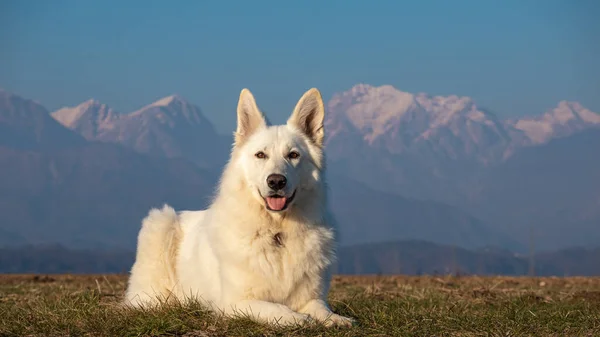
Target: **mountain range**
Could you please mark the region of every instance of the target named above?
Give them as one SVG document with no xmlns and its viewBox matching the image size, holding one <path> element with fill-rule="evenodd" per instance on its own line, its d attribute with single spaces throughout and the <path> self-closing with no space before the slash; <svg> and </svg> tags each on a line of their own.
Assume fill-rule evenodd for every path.
<svg viewBox="0 0 600 337">
<path fill-rule="evenodd" d="M 165 160 L 159 157 L 146 155 L 116 144 L 88 141 L 78 134 L 64 127 L 50 116 L 49 112 L 39 104 L 0 90 L 0 128 L 3 136 L 0 141 L 0 244 L 9 245 L 22 244 L 59 243 L 78 248 L 123 247 L 134 245 L 141 218 L 147 213 L 149 207 L 168 202 L 183 208 L 189 208 L 206 206 L 217 176 L 182 158 Z"/>
<path fill-rule="evenodd" d="M 540 114 L 504 120 L 465 97 L 405 93 L 390 86 L 377 87 L 361 84 L 335 95 L 327 104 L 326 131 L 331 206 L 338 219 L 342 244 L 363 244 L 383 241 L 416 239 L 471 248 L 493 245 L 522 251 L 528 244 L 532 229 L 539 249 L 553 249 L 575 245 L 598 245 L 600 236 L 600 116 L 575 102 L 559 102 L 557 107 Z M 202 208 L 209 201 L 220 170 L 229 155 L 232 137 L 220 135 L 199 108 L 177 95 L 168 96 L 133 112 L 120 114 L 105 104 L 92 100 L 50 113 L 38 103 L 1 90 L 0 95 L 0 168 L 4 173 L 0 178 L 0 232 L 7 243 L 22 242 L 30 243 L 53 242 L 80 247 L 88 245 L 127 247 L 134 243 L 140 220 L 149 207 L 168 202 L 179 208 Z"/>
<path fill-rule="evenodd" d="M 471 98 L 454 96 L 435 96 L 402 92 L 390 86 L 375 87 L 361 84 L 334 96 L 328 103 L 328 117 L 326 127 L 328 131 L 327 148 L 330 168 L 375 189 L 414 198 L 439 201 L 462 209 L 518 240 L 523 244 L 529 244 L 530 230 L 534 231 L 534 239 L 541 248 L 551 249 L 571 245 L 597 245 L 600 240 L 600 133 L 600 116 L 576 102 L 561 101 L 555 108 L 541 114 L 514 119 L 501 120 L 493 113 L 478 106 Z"/>
<path fill-rule="evenodd" d="M 127 114 L 119 114 L 106 105 L 92 99 L 85 102 L 75 107 L 66 107 L 53 112 L 52 116 L 64 126 L 74 131 L 89 140 L 111 143 L 117 143 L 141 153 L 170 158 L 182 157 L 190 159 L 200 166 L 206 168 L 214 167 L 224 162 L 228 155 L 228 139 L 218 134 L 213 125 L 204 115 L 199 108 L 177 95 L 172 95 L 161 99 L 138 110 Z"/>
</svg>

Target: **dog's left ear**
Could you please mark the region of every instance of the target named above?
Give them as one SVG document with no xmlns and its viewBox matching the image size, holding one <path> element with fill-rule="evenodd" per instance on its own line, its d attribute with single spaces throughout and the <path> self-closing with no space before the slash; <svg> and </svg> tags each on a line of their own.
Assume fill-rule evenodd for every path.
<svg viewBox="0 0 600 337">
<path fill-rule="evenodd" d="M 321 94 L 318 89 L 312 88 L 305 93 L 300 99 L 287 123 L 289 125 L 297 128 L 308 136 L 314 143 L 320 147 L 322 147 L 324 138 L 324 129 L 323 125 L 324 119 L 324 106 Z"/>
</svg>

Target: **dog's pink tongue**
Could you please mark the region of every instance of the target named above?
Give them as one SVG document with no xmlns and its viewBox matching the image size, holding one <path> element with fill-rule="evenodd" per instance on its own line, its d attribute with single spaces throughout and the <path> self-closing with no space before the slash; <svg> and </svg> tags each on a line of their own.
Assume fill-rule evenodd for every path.
<svg viewBox="0 0 600 337">
<path fill-rule="evenodd" d="M 276 198 L 272 197 L 267 197 L 266 200 L 269 207 L 272 210 L 278 211 L 283 209 L 285 207 L 286 199 L 285 197 L 280 197 Z"/>
</svg>

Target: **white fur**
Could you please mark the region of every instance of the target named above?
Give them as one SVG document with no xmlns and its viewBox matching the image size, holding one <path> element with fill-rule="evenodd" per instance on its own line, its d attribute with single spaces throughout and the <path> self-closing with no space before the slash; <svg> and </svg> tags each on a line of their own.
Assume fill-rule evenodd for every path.
<svg viewBox="0 0 600 337">
<path fill-rule="evenodd" d="M 326 303 L 330 278 L 329 269 L 334 257 L 334 231 L 325 196 L 323 145 L 323 124 L 324 110 L 321 96 L 317 89 L 308 90 L 300 100 L 286 125 L 268 126 L 251 93 L 246 88 L 241 92 L 238 107 L 238 124 L 231 158 L 223 173 L 216 198 L 207 210 L 176 212 L 167 205 L 161 210 L 153 209 L 144 220 L 139 234 L 136 261 L 132 268 L 125 302 L 138 307 L 148 307 L 175 299 L 182 301 L 193 299 L 204 301 L 210 308 L 231 315 L 242 314 L 258 321 L 283 324 L 301 323 L 313 319 L 329 325 L 350 325 L 352 320 L 333 313 Z M 263 198 L 269 191 L 266 181 L 267 176 L 274 173 L 286 176 L 288 180 L 284 193 L 288 198 L 296 191 L 295 198 L 286 210 L 278 212 L 268 211 Z M 300 153 L 299 159 L 288 157 L 291 150 Z M 254 155 L 260 150 L 268 156 L 261 160 Z"/>
</svg>

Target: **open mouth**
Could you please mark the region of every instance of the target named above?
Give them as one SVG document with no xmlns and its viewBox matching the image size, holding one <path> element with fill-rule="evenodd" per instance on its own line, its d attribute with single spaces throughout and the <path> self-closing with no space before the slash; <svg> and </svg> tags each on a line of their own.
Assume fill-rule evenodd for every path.
<svg viewBox="0 0 600 337">
<path fill-rule="evenodd" d="M 290 197 L 274 195 L 270 196 L 264 198 L 266 203 L 266 208 L 271 211 L 281 211 L 286 210 L 293 200 L 295 196 L 296 191 L 294 189 L 294 191 Z"/>
</svg>

